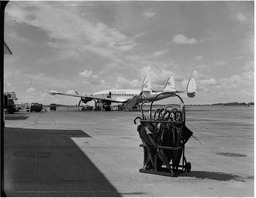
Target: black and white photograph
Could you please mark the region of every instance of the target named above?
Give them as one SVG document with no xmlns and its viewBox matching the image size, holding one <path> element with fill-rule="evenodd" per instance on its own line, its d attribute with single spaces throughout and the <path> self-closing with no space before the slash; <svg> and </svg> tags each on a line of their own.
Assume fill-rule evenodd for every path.
<svg viewBox="0 0 256 198">
<path fill-rule="evenodd" d="M 254 196 L 254 1 L 61 1 L 11 1 L 1 1 L 1 111 L 0 115 L 1 121 L 1 197 L 250 197 Z"/>
</svg>

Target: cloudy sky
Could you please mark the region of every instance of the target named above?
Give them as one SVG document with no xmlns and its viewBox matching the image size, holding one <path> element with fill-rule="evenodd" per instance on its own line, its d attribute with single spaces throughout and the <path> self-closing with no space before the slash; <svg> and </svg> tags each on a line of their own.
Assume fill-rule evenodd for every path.
<svg viewBox="0 0 256 198">
<path fill-rule="evenodd" d="M 169 1 L 161 2 L 154 1 L 150 2 L 139 1 L 135 2 L 103 2 L 97 1 L 77 2 L 73 1 L 43 2 L 38 1 L 26 2 L 20 2 L 9 2 L 6 9 L 5 22 L 5 40 L 14 55 L 5 55 L 5 62 L 4 85 L 5 91 L 15 91 L 19 99 L 17 103 L 28 102 L 39 102 L 45 104 L 55 103 L 68 104 L 78 104 L 78 98 L 48 95 L 49 90 L 56 90 L 71 93 L 76 91 L 82 94 L 91 94 L 97 91 L 113 88 L 135 88 L 140 89 L 143 78 L 147 74 L 151 76 L 153 89 L 159 89 L 163 88 L 169 76 L 173 76 L 178 89 L 185 89 L 187 82 L 191 76 L 197 80 L 198 92 L 196 97 L 192 99 L 184 97 L 186 103 L 199 104 L 226 102 L 250 102 L 254 100 L 254 5 L 253 1 L 239 2 L 173 2 Z"/>
</svg>

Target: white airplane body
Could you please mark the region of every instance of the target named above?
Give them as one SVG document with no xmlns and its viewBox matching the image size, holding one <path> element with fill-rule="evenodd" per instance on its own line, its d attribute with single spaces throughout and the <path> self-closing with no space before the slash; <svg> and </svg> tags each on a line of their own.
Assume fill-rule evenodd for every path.
<svg viewBox="0 0 256 198">
<path fill-rule="evenodd" d="M 152 90 L 151 83 L 151 79 L 146 76 L 144 79 L 142 86 L 142 90 L 136 89 L 112 89 L 100 91 L 90 95 L 69 94 L 56 91 L 50 91 L 49 94 L 54 95 L 63 95 L 68 96 L 77 97 L 81 98 L 79 104 L 82 102 L 86 103 L 90 101 L 94 100 L 96 104 L 98 103 L 102 103 L 106 110 L 110 110 L 111 103 L 121 103 L 125 105 L 130 108 L 136 105 L 145 101 L 151 102 L 157 95 L 164 92 L 165 94 L 160 95 L 156 100 L 161 100 L 170 97 L 174 96 L 178 93 L 186 93 L 190 97 L 194 97 L 196 92 L 196 83 L 194 78 L 191 78 L 189 82 L 188 81 L 187 91 L 177 91 L 175 87 L 175 83 L 173 77 L 169 78 L 163 90 Z"/>
</svg>

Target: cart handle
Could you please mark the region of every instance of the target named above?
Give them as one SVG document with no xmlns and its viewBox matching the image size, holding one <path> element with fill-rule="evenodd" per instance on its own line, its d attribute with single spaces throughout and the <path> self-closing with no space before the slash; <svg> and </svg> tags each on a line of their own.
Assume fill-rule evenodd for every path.
<svg viewBox="0 0 256 198">
<path fill-rule="evenodd" d="M 143 121 L 145 117 L 144 115 L 143 108 L 144 103 L 150 103 L 148 102 L 150 101 L 146 100 L 141 103 L 141 109 L 142 117 Z"/>
<path fill-rule="evenodd" d="M 168 94 L 172 94 L 174 93 L 172 92 L 163 92 L 155 96 L 151 103 L 150 108 L 150 120 L 152 120 L 152 114 L 151 116 L 152 108 L 154 102 L 157 98 L 158 97 L 161 95 Z M 183 105 L 184 103 L 181 97 L 175 93 L 174 94 L 174 95 L 180 99 L 182 103 Z M 144 114 L 143 115 L 144 117 Z"/>
</svg>

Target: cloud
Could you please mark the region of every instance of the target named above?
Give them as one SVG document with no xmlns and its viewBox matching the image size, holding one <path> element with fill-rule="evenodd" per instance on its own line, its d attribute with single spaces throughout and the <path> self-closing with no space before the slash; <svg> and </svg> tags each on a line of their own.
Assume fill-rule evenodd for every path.
<svg viewBox="0 0 256 198">
<path fill-rule="evenodd" d="M 133 79 L 133 80 L 125 78 L 126 77 L 119 76 L 116 83 L 116 88 L 133 88 L 140 89 L 143 80 L 146 75 L 150 76 L 152 84 L 154 89 L 162 89 L 166 83 L 167 79 L 171 76 L 173 76 L 177 82 L 178 81 L 181 80 L 181 76 L 167 69 L 164 69 L 162 66 L 164 65 L 156 66 L 158 65 L 150 66 L 152 65 L 148 65 L 143 67 L 135 69 L 137 79 Z"/>
<path fill-rule="evenodd" d="M 238 85 L 242 87 L 252 87 L 253 89 L 254 83 L 254 72 L 252 71 L 248 71 L 243 73 L 234 75 L 229 78 L 225 78 L 221 80 L 221 83 L 224 87 L 229 88 L 233 87 L 233 88 L 238 86 Z"/>
<path fill-rule="evenodd" d="M 154 58 L 155 57 L 159 57 L 165 54 L 170 50 L 168 49 L 163 49 L 165 50 L 161 50 L 153 53 Z"/>
<path fill-rule="evenodd" d="M 21 37 L 17 35 L 17 32 L 13 32 L 15 31 L 8 33 L 8 37 L 12 37 L 11 38 L 16 40 L 25 44 L 33 44 L 31 41 Z"/>
<path fill-rule="evenodd" d="M 254 54 L 254 31 L 252 30 L 249 31 L 245 33 L 245 37 L 246 38 L 242 39 L 243 44 L 242 42 L 242 48 L 245 52 L 249 52 L 253 54 Z"/>
<path fill-rule="evenodd" d="M 243 73 L 233 75 L 227 78 L 223 78 L 216 80 L 215 78 L 198 80 L 197 81 L 201 89 L 204 89 L 210 86 L 222 91 L 225 89 L 230 93 L 234 94 L 242 90 L 247 90 L 251 92 L 253 92 L 254 88 L 254 72 L 252 71 L 248 71 Z"/>
<path fill-rule="evenodd" d="M 156 13 L 150 10 L 145 12 L 144 11 L 143 16 L 147 19 L 149 19 L 155 16 L 156 14 Z"/>
<path fill-rule="evenodd" d="M 51 47 L 56 49 L 65 58 L 81 55 L 85 52 L 82 50 L 86 50 L 92 46 L 97 49 L 97 47 L 101 53 L 102 48 L 105 48 L 111 51 L 125 51 L 133 49 L 136 45 L 134 41 L 126 36 L 116 29 L 96 20 L 91 20 L 89 15 L 86 15 L 86 18 L 79 14 L 79 7 L 77 6 L 76 8 L 57 3 L 56 5 L 52 2 L 29 2 L 25 3 L 17 2 L 18 3 L 13 3 L 6 10 L 6 12 L 9 17 L 17 19 L 17 23 L 27 24 L 38 28 L 44 31 L 50 39 L 50 41 L 46 43 Z M 93 51 L 97 54 L 98 50 Z M 82 47 L 84 46 L 90 46 L 88 47 Z"/>
<path fill-rule="evenodd" d="M 194 59 L 198 60 L 198 61 L 203 59 L 203 56 L 198 56 L 200 55 L 194 57 L 196 58 Z"/>
<path fill-rule="evenodd" d="M 28 94 L 35 92 L 37 90 L 33 87 L 31 87 L 27 89 L 26 92 L 26 93 L 30 93 Z"/>
<path fill-rule="evenodd" d="M 85 69 L 84 71 L 80 72 L 79 71 L 79 75 L 87 79 L 94 78 L 92 79 L 98 78 L 98 76 L 91 73 L 94 73 L 91 71 L 89 71 Z"/>
<path fill-rule="evenodd" d="M 217 90 L 221 92 L 225 92 L 226 96 L 226 100 L 228 98 L 234 98 L 234 101 L 253 101 L 254 97 L 254 72 L 252 71 L 247 71 L 249 72 L 245 72 L 238 75 L 237 74 L 232 76 L 228 78 L 224 78 L 220 79 L 216 85 L 213 87 Z"/>
<path fill-rule="evenodd" d="M 136 39 L 140 38 L 148 34 L 148 32 L 141 32 L 137 34 L 132 38 Z"/>
<path fill-rule="evenodd" d="M 196 78 L 197 79 L 202 79 L 200 78 L 204 77 L 204 75 L 196 70 L 195 69 L 192 73 L 192 76 Z"/>
<path fill-rule="evenodd" d="M 248 20 L 247 19 L 242 13 L 238 13 L 236 16 L 236 18 L 240 23 L 244 23 Z"/>
<path fill-rule="evenodd" d="M 100 79 L 98 75 L 93 74 L 93 72 L 85 69 L 84 71 L 80 72 L 79 73 L 80 76 L 84 78 L 82 79 L 85 79 L 85 82 L 83 83 L 90 83 L 94 85 L 104 85 L 105 83 L 105 81 Z"/>
<path fill-rule="evenodd" d="M 150 76 L 152 83 L 163 86 L 166 82 L 169 77 L 172 76 L 176 79 L 174 80 L 180 80 L 180 76 L 173 72 L 174 71 L 168 70 L 166 69 L 161 66 L 154 66 L 148 65 L 143 67 L 138 71 L 138 72 L 140 76 L 141 80 L 142 82 L 142 80 L 145 76 L 146 75 Z"/>
<path fill-rule="evenodd" d="M 131 41 L 127 42 L 119 43 L 114 43 L 112 46 L 117 49 L 125 51 L 133 49 L 137 44 L 135 42 Z"/>
<path fill-rule="evenodd" d="M 227 63 L 223 61 L 216 61 L 214 64 L 214 65 L 221 66 L 228 64 Z"/>
<path fill-rule="evenodd" d="M 253 71 L 254 69 L 254 61 L 252 61 L 254 60 L 250 61 L 243 65 L 241 68 L 244 72 L 249 71 Z"/>
<path fill-rule="evenodd" d="M 119 88 L 138 88 L 140 83 L 137 79 L 133 80 L 128 80 L 123 77 L 119 76 L 117 80 L 117 82 L 116 87 Z"/>
<path fill-rule="evenodd" d="M 182 44 L 194 44 L 199 42 L 195 39 L 193 38 L 190 38 L 190 39 L 185 36 L 181 34 L 178 34 L 174 36 L 172 40 L 173 43 Z"/>
<path fill-rule="evenodd" d="M 47 74 L 43 73 L 36 73 L 38 74 L 28 75 L 24 75 L 24 78 L 28 79 L 34 83 L 37 83 L 38 86 L 39 84 L 47 87 L 56 88 L 62 88 L 66 89 L 68 87 L 73 86 L 71 85 L 69 80 L 65 80 L 59 79 L 55 77 L 48 76 Z"/>
<path fill-rule="evenodd" d="M 213 86 L 217 84 L 217 83 L 216 79 L 212 78 L 211 79 L 207 79 L 199 80 L 199 84 L 202 86 Z"/>
</svg>

